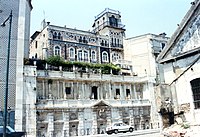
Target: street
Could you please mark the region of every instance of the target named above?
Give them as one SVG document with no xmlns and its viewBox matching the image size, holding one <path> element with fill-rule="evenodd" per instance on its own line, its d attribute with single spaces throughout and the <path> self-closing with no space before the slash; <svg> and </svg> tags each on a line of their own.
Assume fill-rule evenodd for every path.
<svg viewBox="0 0 200 137">
<path fill-rule="evenodd" d="M 135 136 L 140 137 L 161 137 L 160 130 L 161 129 L 152 129 L 148 130 L 143 130 L 135 131 L 131 133 L 130 132 L 124 133 L 112 134 L 110 135 L 106 134 L 92 135 L 88 135 L 91 137 L 101 137 L 105 136 L 112 137 L 128 137 L 126 136 L 133 137 L 137 137 Z M 87 136 L 82 136 L 85 137 Z"/>
</svg>

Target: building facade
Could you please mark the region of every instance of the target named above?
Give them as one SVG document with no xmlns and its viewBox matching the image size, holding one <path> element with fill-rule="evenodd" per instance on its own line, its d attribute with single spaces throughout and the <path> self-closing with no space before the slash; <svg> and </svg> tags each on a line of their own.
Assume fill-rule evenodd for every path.
<svg viewBox="0 0 200 137">
<path fill-rule="evenodd" d="M 132 66 L 134 66 L 134 69 L 135 75 L 142 76 L 147 76 L 157 78 L 159 79 L 158 74 L 159 76 L 159 71 L 162 71 L 162 68 L 160 68 L 159 63 L 156 62 L 156 58 L 157 58 L 159 54 L 163 49 L 166 45 L 169 38 L 168 37 L 167 38 L 165 33 L 162 33 L 158 35 L 152 34 L 148 33 L 150 34 L 146 34 L 134 37 L 124 39 L 124 53 L 126 53 L 124 57 L 126 61 L 127 60 L 128 60 L 132 62 Z"/>
<path fill-rule="evenodd" d="M 124 49 L 123 40 L 125 31 L 124 27 L 121 23 L 121 16 L 119 11 L 108 9 L 106 9 L 94 18 L 95 19 L 92 32 L 74 29 L 52 25 L 48 22 L 43 22 L 44 26 L 41 31 L 37 31 L 31 36 L 30 53 L 29 57 L 36 61 L 46 59 L 52 56 L 59 56 L 66 61 L 75 62 L 85 62 L 93 64 L 107 64 L 112 63 L 121 67 L 123 71 L 119 75 L 109 74 L 104 74 L 100 71 L 96 72 L 86 70 L 84 71 L 78 71 L 79 69 L 73 66 L 73 71 L 64 70 L 61 66 L 58 71 L 50 70 L 50 65 L 46 64 L 44 69 L 40 70 L 38 68 L 39 63 L 33 63 L 37 66 L 26 66 L 24 70 L 24 88 L 27 95 L 25 101 L 30 103 L 26 108 L 26 123 L 32 122 L 32 124 L 27 125 L 27 131 L 36 131 L 36 136 L 50 136 L 54 137 L 77 136 L 86 135 L 105 134 L 106 127 L 111 125 L 112 123 L 120 121 L 133 126 L 136 130 L 154 128 L 159 128 L 163 125 L 160 121 L 158 113 L 152 111 L 152 106 L 155 105 L 154 94 L 154 86 L 155 80 L 150 77 L 142 76 L 140 77 L 132 75 L 132 62 L 124 60 Z"/>
<path fill-rule="evenodd" d="M 151 99 L 153 90 L 153 83 L 148 81 L 152 81 L 146 77 L 141 78 L 141 77 L 101 74 L 102 73 L 95 74 L 75 72 L 44 70 L 37 70 L 35 66 L 26 66 L 24 73 L 24 88 L 26 88 L 26 97 L 25 102 L 30 102 L 26 108 L 27 136 L 32 136 L 27 133 L 35 128 L 37 132 L 35 136 L 50 136 L 54 137 L 79 136 L 101 134 L 105 134 L 106 127 L 111 125 L 112 123 L 120 121 L 133 126 L 135 130 L 142 130 L 152 128 L 160 128 L 162 124 L 159 119 L 154 119 L 154 114 L 151 110 L 152 104 L 153 104 Z"/>
<path fill-rule="evenodd" d="M 44 27 L 42 31 L 36 31 L 32 36 L 32 41 L 30 47 L 30 53 L 29 57 L 32 58 L 45 59 L 51 56 L 56 56 L 54 55 L 60 56 L 67 61 L 74 61 L 94 63 L 110 63 L 115 61 L 119 59 L 124 59 L 123 50 L 123 44 L 124 32 L 125 30 L 120 23 L 121 23 L 121 17 L 119 12 L 109 9 L 105 9 L 102 13 L 95 17 L 95 21 L 93 27 L 94 30 L 91 32 L 74 29 L 63 27 L 58 26 L 50 25 L 50 22 L 44 22 Z"/>
<path fill-rule="evenodd" d="M 30 19 L 30 13 L 32 8 L 31 1 L 32 0 L 17 0 L 13 1 L 7 0 L 1 0 L 0 3 L 0 23 L 3 23 L 9 16 L 12 10 L 11 34 L 10 43 L 10 56 L 9 65 L 8 92 L 8 116 L 9 122 L 8 124 L 15 128 L 18 131 L 22 131 L 23 115 L 23 101 L 22 103 L 23 97 L 23 62 L 24 58 L 28 58 L 29 45 Z M 3 110 L 4 94 L 6 86 L 5 85 L 6 80 L 7 56 L 9 36 L 9 21 L 7 21 L 5 27 L 0 26 L 0 65 L 1 63 L 0 73 L 1 77 L 0 78 L 0 90 L 1 94 L 0 99 L 0 105 L 1 113 Z"/>
<path fill-rule="evenodd" d="M 199 59 L 200 33 L 200 1 L 197 0 L 191 3 L 192 5 L 190 9 L 185 16 L 177 29 L 174 33 L 170 40 L 168 45 L 159 56 L 159 61 L 164 67 L 164 72 L 165 82 L 171 87 L 171 91 L 162 95 L 166 98 L 169 98 L 171 102 L 170 102 L 174 107 L 174 113 L 177 114 L 183 111 L 185 119 L 184 120 L 191 122 L 199 123 L 199 116 L 200 101 L 199 103 L 200 98 L 199 93 L 200 93 L 199 86 L 200 81 L 199 77 L 200 63 Z"/>
</svg>

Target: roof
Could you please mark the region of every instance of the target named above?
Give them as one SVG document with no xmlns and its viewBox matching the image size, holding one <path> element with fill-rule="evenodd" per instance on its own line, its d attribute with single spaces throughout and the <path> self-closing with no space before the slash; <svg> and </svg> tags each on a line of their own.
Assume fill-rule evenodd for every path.
<svg viewBox="0 0 200 137">
<path fill-rule="evenodd" d="M 42 32 L 38 31 L 35 31 L 33 35 L 32 33 L 31 39 L 33 40 Z"/>
<path fill-rule="evenodd" d="M 192 5 L 189 10 L 184 17 L 181 22 L 179 26 L 173 34 L 169 40 L 167 45 L 162 51 L 159 55 L 157 59 L 160 63 L 163 63 L 168 61 L 172 59 L 170 58 L 166 58 L 167 53 L 175 46 L 177 42 L 181 37 L 182 36 L 184 31 L 187 30 L 188 26 L 190 22 L 196 15 L 195 15 L 197 10 L 199 10 L 200 5 L 200 1 L 198 0 L 193 1 L 195 2 L 191 2 Z"/>
</svg>

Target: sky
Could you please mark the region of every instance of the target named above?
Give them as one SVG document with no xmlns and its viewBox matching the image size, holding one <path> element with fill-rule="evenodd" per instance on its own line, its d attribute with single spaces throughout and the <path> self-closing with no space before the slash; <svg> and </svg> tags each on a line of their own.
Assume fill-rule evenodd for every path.
<svg viewBox="0 0 200 137">
<path fill-rule="evenodd" d="M 84 31 L 92 30 L 92 26 L 94 22 L 95 16 L 102 12 L 106 8 L 117 10 L 121 12 L 121 18 L 122 22 L 125 26 L 126 32 L 126 38 L 134 37 L 140 35 L 148 33 L 159 34 L 165 32 L 169 38 L 178 27 L 177 24 L 179 24 L 191 6 L 190 3 L 194 0 L 32 0 L 33 9 L 31 13 L 31 27 L 30 32 L 31 30 L 30 36 L 36 31 L 41 31 L 41 23 L 44 18 L 47 22 L 49 21 L 51 25 L 65 26 L 69 28 L 75 28 L 81 30 L 86 30 Z"/>
</svg>

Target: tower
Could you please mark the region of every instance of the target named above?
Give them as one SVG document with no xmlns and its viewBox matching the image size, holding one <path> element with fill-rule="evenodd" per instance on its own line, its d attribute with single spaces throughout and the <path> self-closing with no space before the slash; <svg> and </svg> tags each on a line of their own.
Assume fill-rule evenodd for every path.
<svg viewBox="0 0 200 137">
<path fill-rule="evenodd" d="M 121 22 L 121 16 L 119 11 L 114 10 L 107 8 L 106 9 L 95 17 L 95 20 L 93 25 L 94 33 L 101 35 L 104 35 L 109 37 L 110 59 L 111 62 L 114 62 L 120 59 L 124 59 L 123 50 L 123 39 L 125 35 L 125 24 L 124 26 Z M 104 41 L 101 41 L 102 45 L 106 44 L 104 42 Z"/>
</svg>

